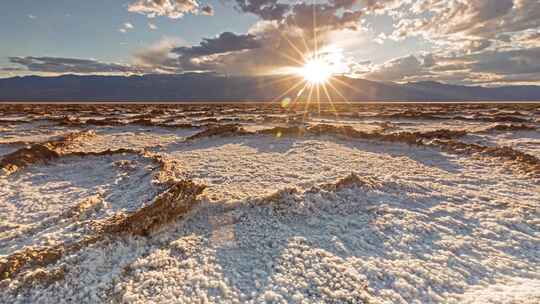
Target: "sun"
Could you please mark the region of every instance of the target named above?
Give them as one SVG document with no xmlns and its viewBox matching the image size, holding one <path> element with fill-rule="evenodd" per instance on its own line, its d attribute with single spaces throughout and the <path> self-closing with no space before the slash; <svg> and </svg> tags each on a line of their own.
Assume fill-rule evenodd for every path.
<svg viewBox="0 0 540 304">
<path fill-rule="evenodd" d="M 325 60 L 318 58 L 310 59 L 305 62 L 304 66 L 299 69 L 299 73 L 304 79 L 307 83 L 314 85 L 319 85 L 328 82 L 331 77 L 333 73 L 332 68 Z"/>
<path fill-rule="evenodd" d="M 305 51 L 288 40 L 287 40 L 297 53 L 297 57 L 291 56 L 287 54 L 281 54 L 291 61 L 291 65 L 276 69 L 276 74 L 280 74 L 284 76 L 269 82 L 268 85 L 283 82 L 289 82 L 285 90 L 278 95 L 273 101 L 278 101 L 282 108 L 290 109 L 295 108 L 299 105 L 303 105 L 305 115 L 311 108 L 311 104 L 316 104 L 320 114 L 321 108 L 321 104 L 326 103 L 330 104 L 331 109 L 337 117 L 338 113 L 334 104 L 336 99 L 342 102 L 349 103 L 345 94 L 341 92 L 342 88 L 346 87 L 356 91 L 357 89 L 341 79 L 345 75 L 349 73 L 350 65 L 345 57 L 343 50 L 333 45 L 326 45 L 319 49 L 317 42 L 312 50 L 310 50 L 306 41 L 304 41 L 305 47 Z"/>
</svg>

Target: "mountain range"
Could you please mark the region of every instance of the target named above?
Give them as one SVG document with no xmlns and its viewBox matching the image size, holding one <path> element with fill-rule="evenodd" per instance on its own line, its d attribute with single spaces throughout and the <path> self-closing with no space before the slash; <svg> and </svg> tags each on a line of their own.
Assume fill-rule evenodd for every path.
<svg viewBox="0 0 540 304">
<path fill-rule="evenodd" d="M 142 75 L 132 76 L 66 75 L 51 77 L 29 76 L 0 79 L 0 101 L 171 101 L 272 101 L 288 97 L 292 99 L 308 99 L 310 88 L 303 88 L 302 80 L 295 76 L 235 76 L 227 77 L 215 74 L 204 73 L 187 73 L 174 75 Z M 540 101 L 540 86 L 514 86 L 492 87 L 451 85 L 435 82 L 412 82 L 403 84 L 379 82 L 341 76 L 336 76 L 327 87 L 328 94 L 321 86 L 318 96 L 315 87 L 310 98 L 331 99 L 335 101 L 509 101 Z"/>
</svg>

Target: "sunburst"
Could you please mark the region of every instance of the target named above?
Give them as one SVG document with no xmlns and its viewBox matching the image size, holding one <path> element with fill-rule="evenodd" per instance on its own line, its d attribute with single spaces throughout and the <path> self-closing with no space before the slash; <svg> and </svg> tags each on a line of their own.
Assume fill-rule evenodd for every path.
<svg viewBox="0 0 540 304">
<path fill-rule="evenodd" d="M 336 76 L 347 73 L 347 68 L 343 58 L 343 54 L 340 50 L 329 45 L 324 45 L 319 49 L 320 43 L 317 35 L 316 16 L 315 7 L 314 5 L 313 18 L 313 28 L 312 45 L 311 49 L 302 32 L 301 40 L 304 45 L 297 45 L 290 40 L 284 33 L 282 37 L 296 53 L 298 57 L 283 53 L 283 57 L 291 61 L 292 67 L 286 69 L 286 76 L 276 82 L 285 82 L 295 77 L 301 78 L 294 83 L 278 96 L 275 100 L 280 103 L 282 107 L 289 109 L 301 100 L 305 100 L 304 109 L 304 113 L 306 116 L 312 102 L 316 101 L 320 114 L 321 108 L 321 96 L 328 102 L 336 116 L 338 115 L 332 96 L 339 96 L 340 102 L 350 103 L 346 97 L 338 88 L 338 86 L 351 86 Z M 298 89 L 298 93 L 294 97 L 288 96 Z"/>
<path fill-rule="evenodd" d="M 307 61 L 304 66 L 299 69 L 299 73 L 304 79 L 304 80 L 312 85 L 319 86 L 325 83 L 329 80 L 332 75 L 332 69 L 330 65 L 320 58 L 315 58 Z"/>
</svg>

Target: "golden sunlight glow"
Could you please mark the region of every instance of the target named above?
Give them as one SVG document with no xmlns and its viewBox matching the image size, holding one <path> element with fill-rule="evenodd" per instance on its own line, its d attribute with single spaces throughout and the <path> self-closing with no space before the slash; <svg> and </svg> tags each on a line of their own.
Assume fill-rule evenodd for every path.
<svg viewBox="0 0 540 304">
<path fill-rule="evenodd" d="M 333 74 L 331 66 L 323 60 L 319 58 L 315 58 L 317 59 L 312 59 L 308 60 L 302 68 L 300 68 L 299 73 L 305 80 L 311 84 L 315 85 L 319 85 L 327 82 L 332 75 Z"/>
<path fill-rule="evenodd" d="M 283 82 L 287 82 L 300 76 L 302 79 L 297 79 L 272 101 L 280 102 L 281 108 L 294 110 L 297 105 L 303 106 L 304 110 L 303 120 L 307 118 L 310 107 L 314 102 L 318 107 L 319 114 L 321 111 L 321 102 L 329 103 L 334 114 L 338 117 L 338 113 L 334 104 L 336 97 L 341 102 L 349 103 L 346 97 L 341 91 L 340 87 L 346 86 L 348 89 L 357 90 L 346 82 L 340 79 L 340 75 L 347 75 L 350 71 L 350 64 L 346 59 L 342 49 L 334 45 L 319 41 L 316 28 L 316 22 L 317 20 L 314 9 L 313 16 L 313 27 L 312 36 L 306 35 L 306 32 L 301 32 L 298 41 L 293 42 L 287 35 L 282 35 L 283 40 L 287 42 L 291 48 L 297 53 L 293 55 L 284 52 L 279 54 L 284 58 L 290 61 L 292 65 L 276 69 L 274 73 L 286 75 L 284 77 L 270 82 L 266 85 L 271 85 Z"/>
</svg>

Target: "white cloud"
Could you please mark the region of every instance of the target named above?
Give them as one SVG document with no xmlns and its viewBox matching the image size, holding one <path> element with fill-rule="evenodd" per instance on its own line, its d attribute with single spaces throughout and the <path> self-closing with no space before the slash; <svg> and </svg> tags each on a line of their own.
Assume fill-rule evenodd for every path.
<svg viewBox="0 0 540 304">
<path fill-rule="evenodd" d="M 134 25 L 133 24 L 129 22 L 125 22 L 119 30 L 119 32 L 123 33 L 127 33 L 129 31 L 134 29 Z"/>
<path fill-rule="evenodd" d="M 393 59 L 378 65 L 372 65 L 368 73 L 363 68 L 360 74 L 365 77 L 378 80 L 404 81 L 431 80 L 464 84 L 483 83 L 500 84 L 508 82 L 518 83 L 537 82 L 540 78 L 540 68 L 538 64 L 540 41 L 540 1 L 536 0 L 408 0 L 402 1 L 392 0 L 362 0 L 369 9 L 367 13 L 384 14 L 393 19 L 393 29 L 390 34 L 381 31 L 373 42 L 379 43 L 389 39 L 400 42 L 409 37 L 418 37 L 430 45 L 432 54 L 425 56 L 410 56 Z"/>
<path fill-rule="evenodd" d="M 460 50 L 466 52 L 473 52 L 482 50 L 492 45 L 494 41 L 503 42 L 525 30 L 536 29 L 540 28 L 540 1 L 536 0 L 470 0 L 466 1 L 456 0 L 420 0 L 416 1 L 403 1 L 409 6 L 401 7 L 403 17 L 396 19 L 395 30 L 391 36 L 395 39 L 402 39 L 411 36 L 420 36 L 439 45 L 444 46 L 445 49 Z"/>
<path fill-rule="evenodd" d="M 460 56 L 456 55 L 450 56 L 430 54 L 419 56 L 408 56 L 394 59 L 379 65 L 372 65 L 367 72 L 365 68 L 357 70 L 357 74 L 368 79 L 383 81 L 395 81 L 400 82 L 409 81 L 430 80 L 462 84 L 500 84 L 511 83 L 528 84 L 540 82 L 540 48 L 499 51 L 488 51 Z"/>
<path fill-rule="evenodd" d="M 174 37 L 165 37 L 149 47 L 136 51 L 133 57 L 133 65 L 156 72 L 169 73 L 181 72 L 180 65 L 177 57 L 172 55 L 172 50 L 180 45 L 185 45 L 182 39 Z"/>
<path fill-rule="evenodd" d="M 199 3 L 195 0 L 138 0 L 128 5 L 128 11 L 145 15 L 150 18 L 153 18 L 157 16 L 165 16 L 171 18 L 176 19 L 180 18 L 189 13 L 193 14 L 197 14 L 199 10 Z"/>
</svg>

